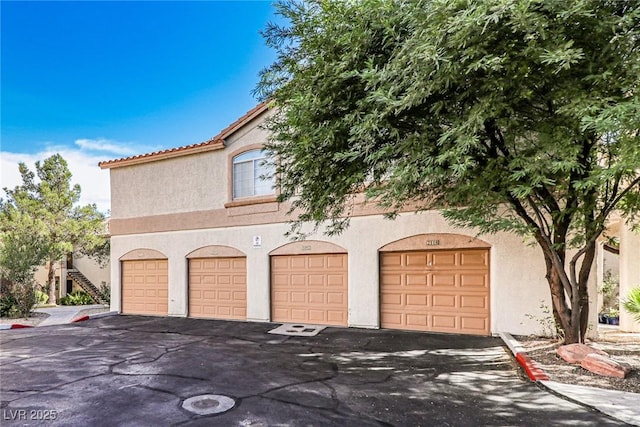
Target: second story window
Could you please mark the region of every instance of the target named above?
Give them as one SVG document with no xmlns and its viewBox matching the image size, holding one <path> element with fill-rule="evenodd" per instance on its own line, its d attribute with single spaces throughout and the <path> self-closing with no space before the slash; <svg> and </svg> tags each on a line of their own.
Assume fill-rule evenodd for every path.
<svg viewBox="0 0 640 427">
<path fill-rule="evenodd" d="M 233 158 L 233 199 L 248 197 L 275 194 L 274 186 L 273 166 L 266 164 L 267 155 L 264 150 L 257 149 L 244 152 L 238 155 Z"/>
</svg>

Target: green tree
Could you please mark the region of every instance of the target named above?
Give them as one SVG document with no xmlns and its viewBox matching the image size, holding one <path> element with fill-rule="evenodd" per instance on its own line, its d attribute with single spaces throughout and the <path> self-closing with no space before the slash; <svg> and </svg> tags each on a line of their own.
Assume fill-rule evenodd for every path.
<svg viewBox="0 0 640 427">
<path fill-rule="evenodd" d="M 108 239 L 105 232 L 104 221 L 105 217 L 94 204 L 83 206 L 76 206 L 80 198 L 81 190 L 79 185 L 71 185 L 71 174 L 65 161 L 61 155 L 55 154 L 41 162 L 36 162 L 36 174 L 28 169 L 24 163 L 19 163 L 19 169 L 22 179 L 22 184 L 13 190 L 4 189 L 8 196 L 7 201 L 3 203 L 1 215 L 5 215 L 5 211 L 12 209 L 22 212 L 41 224 L 43 238 L 42 242 L 48 266 L 49 303 L 56 304 L 55 279 L 55 268 L 58 261 L 66 259 L 66 255 L 75 251 L 103 260 L 108 254 Z"/>
<path fill-rule="evenodd" d="M 585 340 L 589 310 L 587 285 L 595 254 L 597 238 L 604 232 L 609 215 L 616 209 L 630 221 L 637 220 L 640 197 L 640 2 L 620 0 L 448 0 L 401 1 L 369 0 L 355 2 L 312 0 L 301 2 L 281 1 L 276 9 L 289 22 L 269 25 L 264 32 L 267 44 L 277 50 L 277 60 L 262 72 L 256 93 L 277 108 L 266 126 L 273 133 L 268 147 L 274 155 L 283 200 L 291 200 L 294 211 L 300 212 L 294 231 L 304 222 L 328 223 L 328 233 L 340 232 L 346 225 L 355 194 L 362 193 L 388 210 L 390 216 L 411 205 L 420 210 L 439 209 L 453 225 L 474 227 L 482 233 L 514 232 L 538 244 L 544 257 L 555 319 L 564 331 L 567 344 Z"/>
<path fill-rule="evenodd" d="M 27 317 L 35 304 L 35 283 L 34 274 L 38 267 L 42 265 L 46 256 L 41 224 L 22 212 L 17 211 L 14 207 L 4 205 L 0 202 L 2 213 L 0 217 L 0 276 L 9 281 L 8 295 L 3 296 L 7 298 L 14 297 L 19 314 L 23 317 Z"/>
</svg>

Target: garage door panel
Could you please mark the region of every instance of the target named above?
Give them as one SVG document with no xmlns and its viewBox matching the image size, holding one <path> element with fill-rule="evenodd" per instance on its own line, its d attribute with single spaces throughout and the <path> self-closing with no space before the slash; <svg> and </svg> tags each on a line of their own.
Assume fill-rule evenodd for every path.
<svg viewBox="0 0 640 427">
<path fill-rule="evenodd" d="M 326 323 L 327 319 L 327 311 L 325 310 L 319 310 L 309 309 L 308 312 L 308 321 L 314 323 Z"/>
<path fill-rule="evenodd" d="M 405 260 L 405 264 L 406 266 L 417 267 L 422 266 L 426 267 L 428 264 L 428 258 L 426 254 L 407 254 Z"/>
<path fill-rule="evenodd" d="M 433 328 L 447 329 L 456 330 L 456 316 L 452 315 L 442 315 L 432 315 Z"/>
<path fill-rule="evenodd" d="M 168 295 L 168 277 L 167 264 L 166 260 L 125 260 L 121 265 L 123 273 L 122 282 L 122 312 L 126 314 L 155 315 L 167 315 Z"/>
<path fill-rule="evenodd" d="M 401 329 L 405 324 L 402 318 L 402 314 L 397 312 L 386 311 L 381 313 L 381 320 L 383 324 L 388 325 L 385 327 L 396 329 Z"/>
<path fill-rule="evenodd" d="M 327 282 L 326 285 L 327 287 L 343 289 L 346 288 L 346 276 L 343 274 L 329 274 L 326 278 Z"/>
<path fill-rule="evenodd" d="M 347 320 L 346 314 L 344 311 L 340 310 L 328 310 L 327 313 L 327 321 L 333 324 L 342 325 L 347 324 L 348 318 Z"/>
<path fill-rule="evenodd" d="M 271 260 L 272 264 L 272 268 L 275 270 L 288 270 L 289 268 L 289 259 L 286 257 L 272 257 Z"/>
<path fill-rule="evenodd" d="M 381 283 L 385 283 L 388 286 L 400 286 L 402 283 L 402 275 L 397 273 L 393 273 L 395 274 L 381 274 Z"/>
<path fill-rule="evenodd" d="M 403 255 L 399 254 L 387 253 L 381 260 L 381 264 L 382 266 L 387 268 L 396 267 L 400 267 L 402 264 L 402 256 Z"/>
<path fill-rule="evenodd" d="M 401 305 L 402 303 L 402 295 L 404 294 L 399 293 L 395 293 L 387 292 L 381 295 L 381 303 L 383 306 L 392 305 Z"/>
<path fill-rule="evenodd" d="M 457 266 L 457 253 L 453 252 L 435 252 L 431 254 L 432 258 L 432 266 L 436 268 L 440 268 L 444 267 L 449 268 Z"/>
<path fill-rule="evenodd" d="M 292 318 L 295 320 L 304 322 L 309 320 L 309 311 L 311 311 L 307 309 L 303 309 L 293 308 L 290 310 Z"/>
<path fill-rule="evenodd" d="M 284 255 L 272 256 L 271 260 L 272 274 L 271 290 L 272 300 L 272 322 L 301 322 L 347 326 L 347 254 L 311 254 L 309 255 Z"/>
<path fill-rule="evenodd" d="M 321 274 L 311 274 L 307 276 L 308 278 L 308 286 L 311 287 L 322 287 L 326 284 L 325 283 L 326 276 Z"/>
<path fill-rule="evenodd" d="M 428 316 L 424 314 L 419 314 L 407 313 L 405 317 L 405 323 L 409 326 L 414 328 L 417 327 L 426 327 L 428 324 Z"/>
<path fill-rule="evenodd" d="M 460 307 L 463 309 L 477 309 L 488 310 L 488 300 L 486 296 L 476 295 L 460 295 Z"/>
<path fill-rule="evenodd" d="M 289 269 L 296 269 L 303 270 L 307 268 L 307 258 L 288 257 L 289 262 L 287 264 Z"/>
<path fill-rule="evenodd" d="M 311 304 L 325 304 L 325 293 L 321 292 L 309 292 L 308 295 L 308 302 Z"/>
<path fill-rule="evenodd" d="M 345 293 L 341 292 L 328 292 L 324 295 L 326 295 L 326 303 L 333 305 L 344 306 L 346 302 L 345 299 Z"/>
<path fill-rule="evenodd" d="M 490 327 L 489 320 L 489 252 L 485 249 L 455 250 L 382 253 L 380 259 L 380 293 L 381 327 L 386 328 L 488 335 Z"/>
<path fill-rule="evenodd" d="M 462 316 L 461 321 L 462 327 L 466 329 L 475 330 L 481 332 L 485 331 L 489 326 L 486 318 L 482 317 L 476 317 Z"/>
<path fill-rule="evenodd" d="M 288 281 L 291 286 L 298 287 L 306 287 L 307 283 L 307 275 L 297 274 L 290 276 L 290 277 Z"/>
<path fill-rule="evenodd" d="M 327 268 L 332 269 L 342 270 L 347 268 L 346 261 L 347 260 L 345 256 L 341 255 L 331 255 L 326 257 Z"/>
<path fill-rule="evenodd" d="M 246 320 L 246 259 L 242 257 L 232 257 L 228 258 L 189 259 L 189 317 Z"/>
<path fill-rule="evenodd" d="M 274 291 L 276 292 L 272 292 L 272 303 L 275 302 L 284 303 L 289 302 L 289 292 L 285 291 Z"/>
<path fill-rule="evenodd" d="M 460 252 L 460 265 L 463 267 L 469 267 L 486 266 L 488 265 L 487 261 L 488 261 L 487 253 L 475 252 Z"/>
<path fill-rule="evenodd" d="M 407 286 L 427 286 L 428 284 L 428 276 L 425 274 L 407 274 L 405 277 L 405 282 Z"/>
<path fill-rule="evenodd" d="M 445 308 L 449 309 L 452 308 L 456 308 L 457 304 L 456 303 L 456 295 L 447 295 L 439 294 L 432 296 L 432 306 L 435 308 Z"/>
<path fill-rule="evenodd" d="M 232 299 L 231 295 L 233 294 L 229 291 L 225 291 L 221 290 L 219 291 L 218 292 L 218 301 L 222 302 L 225 301 L 231 301 Z"/>
<path fill-rule="evenodd" d="M 412 294 L 408 293 L 407 295 L 406 293 L 406 305 L 409 306 L 421 306 L 419 307 L 425 306 L 425 307 L 429 305 L 429 300 L 428 295 L 422 294 Z"/>
<path fill-rule="evenodd" d="M 307 258 L 308 262 L 307 268 L 312 269 L 321 269 L 321 270 L 325 269 L 325 265 L 326 257 L 324 256 L 310 256 Z"/>
<path fill-rule="evenodd" d="M 290 302 L 295 304 L 296 303 L 305 304 L 307 301 L 307 293 L 305 292 L 291 292 L 290 295 Z"/>
<path fill-rule="evenodd" d="M 488 288 L 488 276 L 482 272 L 477 273 L 469 273 L 461 274 L 460 279 L 460 286 L 464 288 Z M 481 292 L 485 290 L 480 289 Z"/>
<path fill-rule="evenodd" d="M 439 273 L 433 273 L 431 277 L 432 277 L 432 285 L 435 287 L 456 287 L 456 273 L 437 272 Z"/>
</svg>

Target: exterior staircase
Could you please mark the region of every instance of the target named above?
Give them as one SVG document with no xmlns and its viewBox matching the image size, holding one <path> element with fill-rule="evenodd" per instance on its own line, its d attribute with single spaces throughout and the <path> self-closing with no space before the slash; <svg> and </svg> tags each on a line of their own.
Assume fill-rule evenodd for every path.
<svg viewBox="0 0 640 427">
<path fill-rule="evenodd" d="M 97 303 L 102 304 L 106 304 L 107 302 L 103 297 L 102 293 L 99 290 L 87 277 L 78 270 L 76 268 L 67 270 L 67 275 L 69 279 L 70 279 L 87 293 Z"/>
</svg>

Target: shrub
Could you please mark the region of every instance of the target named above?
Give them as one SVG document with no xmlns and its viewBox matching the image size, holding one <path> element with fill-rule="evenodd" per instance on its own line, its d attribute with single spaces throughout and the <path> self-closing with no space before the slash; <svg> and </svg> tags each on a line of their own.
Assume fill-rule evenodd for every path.
<svg viewBox="0 0 640 427">
<path fill-rule="evenodd" d="M 12 317 L 16 316 L 17 312 L 17 302 L 13 294 L 9 293 L 0 296 L 0 317 Z"/>
<path fill-rule="evenodd" d="M 630 313 L 634 318 L 638 322 L 640 322 L 640 287 L 635 287 L 630 290 L 627 296 L 623 302 L 623 305 L 626 311 Z"/>
<path fill-rule="evenodd" d="M 105 302 L 106 304 L 110 304 L 110 286 L 103 281 L 100 286 L 99 290 L 102 298 Z"/>
<path fill-rule="evenodd" d="M 80 290 L 76 290 L 71 293 L 60 299 L 60 304 L 69 306 L 74 305 L 88 305 L 93 304 L 93 300 L 90 295 L 85 292 Z"/>
<path fill-rule="evenodd" d="M 19 316 L 26 318 L 30 315 L 32 310 L 36 303 L 36 297 L 35 284 L 26 282 L 28 283 L 17 284 L 14 286 L 13 295 L 16 300 L 16 306 Z"/>
<path fill-rule="evenodd" d="M 611 309 L 618 309 L 619 293 L 619 283 L 618 278 L 613 276 L 608 270 L 603 278 L 603 282 L 599 291 L 602 296 L 602 306 L 601 313 L 607 313 Z"/>
<path fill-rule="evenodd" d="M 49 298 L 49 297 L 47 294 L 40 290 L 36 290 L 35 293 L 36 299 L 36 303 L 40 305 L 46 304 Z"/>
</svg>

